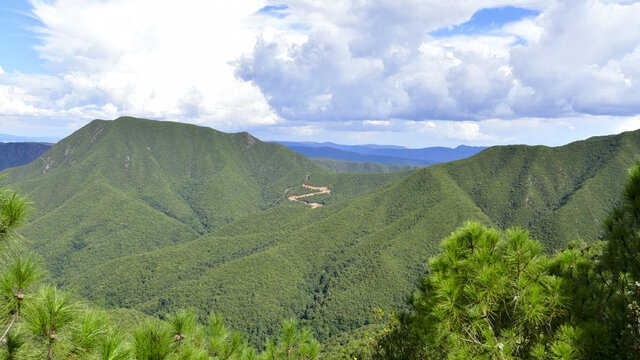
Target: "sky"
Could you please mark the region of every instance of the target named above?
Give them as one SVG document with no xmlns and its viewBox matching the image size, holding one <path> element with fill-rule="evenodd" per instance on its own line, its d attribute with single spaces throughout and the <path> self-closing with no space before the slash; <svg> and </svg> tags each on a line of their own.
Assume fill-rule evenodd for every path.
<svg viewBox="0 0 640 360">
<path fill-rule="evenodd" d="M 124 115 L 197 124 L 229 132 L 248 131 L 263 140 L 326 141 L 347 144 L 390 144 L 411 147 L 512 144 L 539 144 L 555 146 L 598 135 L 607 135 L 640 128 L 640 0 L 385 0 L 71 0 L 0 0 L 0 133 L 23 136 L 64 138 L 93 119 L 113 119 Z"/>
</svg>

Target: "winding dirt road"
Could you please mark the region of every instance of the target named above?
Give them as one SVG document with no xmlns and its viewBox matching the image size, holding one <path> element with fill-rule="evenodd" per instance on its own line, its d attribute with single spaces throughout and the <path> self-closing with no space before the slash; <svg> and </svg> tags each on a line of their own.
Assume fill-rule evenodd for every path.
<svg viewBox="0 0 640 360">
<path fill-rule="evenodd" d="M 309 202 L 299 199 L 322 194 L 330 194 L 331 190 L 326 187 L 317 187 L 305 184 L 301 185 L 308 189 L 315 190 L 316 192 L 309 193 L 301 195 L 295 195 L 287 197 L 291 201 L 296 201 L 311 206 L 312 209 L 323 206 L 323 204 Z"/>
</svg>

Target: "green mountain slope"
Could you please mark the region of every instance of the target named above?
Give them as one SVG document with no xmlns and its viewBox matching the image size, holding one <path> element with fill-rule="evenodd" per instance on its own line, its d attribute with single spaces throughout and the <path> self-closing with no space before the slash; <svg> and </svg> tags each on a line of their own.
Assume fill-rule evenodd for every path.
<svg viewBox="0 0 640 360">
<path fill-rule="evenodd" d="M 245 230 L 243 235 L 230 236 L 221 234 L 239 233 L 248 228 L 246 220 L 241 226 L 231 225 L 191 243 L 142 255 L 119 259 L 82 274 L 80 291 L 95 299 L 107 299 L 107 305 L 135 307 L 147 312 L 160 314 L 173 307 L 191 306 L 203 309 L 217 308 L 235 325 L 261 338 L 276 329 L 281 318 L 291 316 L 308 318 L 324 338 L 345 327 L 355 327 L 369 317 L 373 305 L 400 304 L 417 277 L 424 272 L 427 257 L 437 249 L 438 239 L 470 217 L 489 222 L 479 209 L 451 183 L 425 173 L 410 184 L 417 191 L 425 187 L 435 195 L 427 201 L 420 198 L 400 198 L 395 195 L 399 187 L 406 189 L 407 183 L 397 184 L 380 194 L 370 195 L 350 205 L 339 204 L 313 210 L 291 222 L 292 211 L 284 208 L 272 209 L 279 214 L 269 218 L 281 223 L 281 231 L 263 234 L 256 225 L 252 234 Z M 138 290 L 150 295 L 149 300 L 134 295 Z M 465 214 L 441 218 L 442 212 Z M 113 272 L 125 275 L 115 281 Z M 119 286 L 130 290 L 120 295 Z"/>
<path fill-rule="evenodd" d="M 574 239 L 581 238 L 592 240 L 601 237 L 601 220 L 614 203 L 616 194 L 622 187 L 627 170 L 640 155 L 640 132 L 636 131 L 613 136 L 597 137 L 556 148 L 543 147 L 507 146 L 490 148 L 471 158 L 440 166 L 473 200 L 494 222 L 496 226 L 503 228 L 516 225 L 529 229 L 536 238 L 557 249 Z"/>
<path fill-rule="evenodd" d="M 21 231 L 52 266 L 53 273 L 61 283 L 66 283 L 68 278 L 111 259 L 190 241 L 238 218 L 267 209 L 280 201 L 285 189 L 301 184 L 307 175 L 324 173 L 328 170 L 281 145 L 261 142 L 247 133 L 229 134 L 190 125 L 129 118 L 121 118 L 114 121 L 96 120 L 54 146 L 38 160 L 30 164 L 5 171 L 8 182 L 16 185 L 35 202 L 30 224 Z"/>
<path fill-rule="evenodd" d="M 640 153 L 640 131 L 616 136 L 596 138 L 557 148 L 512 146 L 490 148 L 471 158 L 418 170 L 402 179 L 356 199 L 337 202 L 312 211 L 298 212 L 294 203 L 271 209 L 258 215 L 239 219 L 193 242 L 157 250 L 151 253 L 118 259 L 83 274 L 73 281 L 81 292 L 96 300 L 103 300 L 110 306 L 134 307 L 152 314 L 161 314 L 169 309 L 185 306 L 221 311 L 237 327 L 259 339 L 272 334 L 280 318 L 291 316 L 302 318 L 313 326 L 322 340 L 372 322 L 372 311 L 377 305 L 386 310 L 402 307 L 406 297 L 427 269 L 427 259 L 437 251 L 440 240 L 467 220 L 477 220 L 488 225 L 503 227 L 520 226 L 532 229 L 532 235 L 557 249 L 577 237 L 592 241 L 601 236 L 600 220 L 612 205 L 624 182 L 626 169 Z M 329 174 L 320 174 L 309 179 L 312 185 L 327 185 Z M 144 289 L 145 297 L 135 296 L 135 289 Z M 113 273 L 126 274 L 116 279 Z"/>
<path fill-rule="evenodd" d="M 10 178 L 36 202 L 32 222 L 22 231 L 48 260 L 55 264 L 54 277 L 88 299 L 113 307 L 135 308 L 149 314 L 163 314 L 174 308 L 192 307 L 202 312 L 213 310 L 223 313 L 232 326 L 249 334 L 255 342 L 276 332 L 282 318 L 296 316 L 313 327 L 321 340 L 372 322 L 372 310 L 380 305 L 385 311 L 402 307 L 406 296 L 415 288 L 415 283 L 427 270 L 427 261 L 438 249 L 440 240 L 469 219 L 496 227 L 521 226 L 531 229 L 532 236 L 557 249 L 577 237 L 592 241 L 602 236 L 599 221 L 615 202 L 626 178 L 626 170 L 640 154 L 640 132 L 595 138 L 556 148 L 520 146 L 492 147 L 470 158 L 402 173 L 370 174 L 335 174 L 276 144 L 264 144 L 246 134 L 227 134 L 192 126 L 121 118 L 112 122 L 96 121 L 54 147 L 39 162 L 6 171 Z M 308 185 L 331 188 L 331 193 L 305 198 L 326 205 L 315 209 L 286 198 L 311 191 L 301 185 L 305 180 Z"/>
</svg>

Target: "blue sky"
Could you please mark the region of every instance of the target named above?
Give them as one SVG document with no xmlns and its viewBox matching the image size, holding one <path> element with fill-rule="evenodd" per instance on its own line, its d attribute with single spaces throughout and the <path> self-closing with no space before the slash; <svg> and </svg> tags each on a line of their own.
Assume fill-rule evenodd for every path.
<svg viewBox="0 0 640 360">
<path fill-rule="evenodd" d="M 40 42 L 34 33 L 33 29 L 43 25 L 31 14 L 32 7 L 28 1 L 18 0 L 12 1 L 4 1 L 0 3 L 0 46 L 2 50 L 0 53 L 0 66 L 7 72 L 11 72 L 18 71 L 24 73 L 41 73 L 46 71 L 35 48 Z"/>
<path fill-rule="evenodd" d="M 272 16 L 281 19 L 287 16 L 286 11 L 289 8 L 288 5 L 284 5 L 280 4 L 282 5 L 267 5 L 263 7 L 257 11 L 257 14 Z"/>
<path fill-rule="evenodd" d="M 459 2 L 444 0 L 380 0 L 369 2 L 342 0 L 326 3 L 308 0 L 279 1 L 241 0 L 235 2 L 126 0 L 20 0 L 0 2 L 0 133 L 28 136 L 65 136 L 95 118 L 110 119 L 125 115 L 193 123 L 227 131 L 248 131 L 265 140 L 326 141 L 351 144 L 370 143 L 404 145 L 409 147 L 504 144 L 515 143 L 558 145 L 584 138 L 640 128 L 640 2 L 621 0 L 478 0 Z"/>
<path fill-rule="evenodd" d="M 475 12 L 471 18 L 466 22 L 441 28 L 431 32 L 430 35 L 441 38 L 459 35 L 470 35 L 485 34 L 501 30 L 505 24 L 521 21 L 526 18 L 535 18 L 540 14 L 540 10 L 522 8 L 510 6 L 503 6 L 505 7 L 487 8 L 481 9 Z"/>
</svg>

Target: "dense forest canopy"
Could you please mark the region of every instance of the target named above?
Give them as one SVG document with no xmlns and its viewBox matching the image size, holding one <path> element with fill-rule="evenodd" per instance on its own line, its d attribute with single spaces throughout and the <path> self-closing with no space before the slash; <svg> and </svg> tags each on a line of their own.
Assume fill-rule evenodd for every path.
<svg viewBox="0 0 640 360">
<path fill-rule="evenodd" d="M 615 209 L 624 190 L 626 168 L 640 155 L 640 132 L 594 138 L 560 147 L 505 146 L 489 148 L 469 159 L 403 172 L 367 174 L 335 173 L 280 145 L 262 142 L 245 133 L 227 134 L 190 125 L 126 118 L 113 121 L 95 121 L 51 148 L 39 161 L 5 171 L 5 184 L 21 193 L 6 190 L 6 199 L 30 200 L 28 219 L 5 228 L 21 247 L 8 253 L 5 269 L 20 281 L 7 281 L 7 329 L 13 320 L 29 345 L 45 339 L 38 351 L 71 354 L 72 333 L 86 313 L 98 312 L 106 333 L 116 333 L 132 352 L 135 348 L 135 328 L 163 330 L 179 314 L 193 320 L 207 356 L 212 356 L 211 317 L 223 315 L 231 347 L 259 355 L 282 340 L 284 318 L 302 334 L 299 347 L 317 353 L 314 337 L 323 345 L 318 356 L 344 358 L 403 354 L 393 345 L 394 333 L 418 356 L 524 357 L 561 350 L 574 330 L 581 342 L 566 351 L 580 355 L 610 354 L 610 349 L 633 348 L 634 334 L 626 329 L 622 310 L 635 305 L 613 295 L 627 293 L 637 270 L 633 266 L 634 244 L 622 242 L 614 257 L 597 241 L 632 237 L 635 224 L 627 205 Z M 494 238 L 495 244 L 483 250 L 494 255 L 479 260 L 452 249 L 463 240 L 448 237 L 453 230 L 462 227 L 456 234 L 472 231 L 478 239 L 471 241 L 473 247 Z M 532 266 L 518 282 L 509 277 L 515 267 L 503 261 L 510 256 L 516 238 L 528 252 Z M 476 272 L 448 280 L 451 269 L 436 259 L 450 252 Z M 443 312 L 443 299 L 430 296 L 459 286 L 455 312 Z M 306 202 L 289 201 L 307 193 L 312 189 L 329 189 L 308 199 L 323 206 L 312 209 Z M 580 268 L 584 278 L 571 279 L 563 268 L 571 258 L 583 259 L 568 269 Z M 501 352 L 479 351 L 468 342 L 502 344 Z M 606 303 L 582 301 L 580 309 L 571 297 L 581 293 L 595 295 Z M 541 304 L 537 321 L 522 316 L 521 310 Z M 50 309 L 26 310 L 30 298 L 35 303 L 59 304 Z M 52 326 L 45 317 L 58 307 L 63 321 Z M 606 317 L 594 319 L 598 324 L 617 315 L 619 319 L 603 327 L 592 322 L 599 310 Z M 599 349 L 585 342 L 588 338 L 609 339 Z M 488 288 L 475 295 L 469 290 L 482 280 Z M 421 289 L 408 304 L 405 299 L 419 284 Z M 534 292 L 527 296 L 516 293 L 522 287 Z M 472 307 L 486 296 L 484 308 Z M 245 340 L 232 341 L 236 332 Z M 621 336 L 610 336 L 615 328 Z M 523 303 L 513 305 L 515 296 Z"/>
<path fill-rule="evenodd" d="M 545 253 L 543 244 L 530 238 L 528 231 L 517 228 L 501 231 L 473 222 L 464 225 L 442 241 L 439 254 L 429 260 L 430 271 L 409 301 L 409 310 L 389 320 L 382 329 L 362 336 L 359 347 L 339 346 L 326 352 L 325 356 L 395 359 L 440 359 L 444 357 L 462 359 L 579 359 L 638 358 L 640 345 L 640 259 L 640 164 L 632 168 L 619 206 L 615 207 L 605 221 L 606 241 L 593 243 L 573 242 L 565 249 L 553 254 Z M 296 319 L 283 320 L 280 334 L 258 350 L 247 344 L 240 333 L 228 331 L 221 315 L 211 312 L 205 323 L 190 309 L 182 309 L 166 315 L 163 319 L 147 319 L 134 324 L 119 323 L 116 315 L 72 299 L 72 295 L 42 281 L 44 272 L 37 256 L 24 252 L 15 229 L 22 225 L 28 210 L 28 202 L 14 191 L 2 186 L 0 190 L 0 240 L 2 244 L 2 271 L 0 278 L 4 330 L 0 342 L 4 359 L 16 359 L 30 357 L 53 359 L 85 358 L 90 359 L 314 359 L 320 356 L 320 347 L 309 328 L 301 327 Z"/>
</svg>

